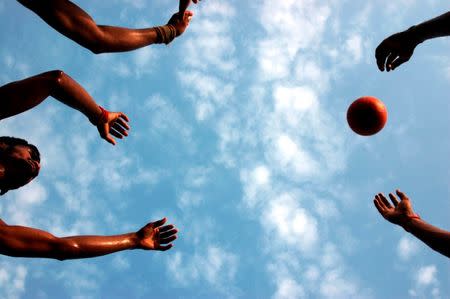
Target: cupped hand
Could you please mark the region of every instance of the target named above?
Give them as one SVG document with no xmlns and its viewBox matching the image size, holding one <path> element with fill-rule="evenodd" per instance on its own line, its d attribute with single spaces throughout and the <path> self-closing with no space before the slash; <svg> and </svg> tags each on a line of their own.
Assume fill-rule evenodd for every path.
<svg viewBox="0 0 450 299">
<path fill-rule="evenodd" d="M 138 240 L 138 248 L 149 250 L 154 250 L 165 251 L 173 247 L 173 244 L 171 244 L 177 237 L 176 235 L 178 231 L 172 224 L 168 225 L 164 225 L 168 219 L 164 218 L 154 222 L 149 223 L 142 228 L 136 233 Z"/>
<path fill-rule="evenodd" d="M 415 48 L 419 43 L 410 30 L 400 32 L 392 35 L 382 41 L 376 49 L 375 54 L 377 65 L 380 71 L 384 71 L 386 69 L 388 72 L 395 69 L 402 64 L 406 62 L 410 59 L 413 54 Z"/>
<path fill-rule="evenodd" d="M 389 193 L 389 197 L 393 203 L 393 207 L 390 203 L 382 193 L 375 195 L 374 202 L 375 205 L 380 214 L 387 220 L 394 224 L 401 225 L 405 223 L 411 216 L 415 215 L 413 210 L 412 205 L 408 197 L 402 192 L 400 190 L 396 190 L 396 193 L 400 200 L 399 202 L 393 193 Z"/>
<path fill-rule="evenodd" d="M 124 113 L 120 112 L 107 112 L 107 117 L 100 119 L 97 125 L 97 128 L 101 137 L 111 144 L 115 145 L 116 143 L 115 139 L 111 136 L 121 139 L 128 136 L 128 131 L 131 127 L 128 125 L 129 119 Z"/>
<path fill-rule="evenodd" d="M 181 35 L 186 30 L 193 15 L 193 11 L 185 11 L 180 17 L 180 13 L 176 13 L 172 16 L 168 22 L 168 24 L 170 24 L 174 26 L 176 30 L 176 35 L 177 37 Z"/>
</svg>

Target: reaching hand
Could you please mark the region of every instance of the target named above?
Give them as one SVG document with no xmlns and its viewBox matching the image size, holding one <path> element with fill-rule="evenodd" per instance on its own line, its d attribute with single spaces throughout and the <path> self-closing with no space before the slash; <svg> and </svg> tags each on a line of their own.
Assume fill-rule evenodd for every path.
<svg viewBox="0 0 450 299">
<path fill-rule="evenodd" d="M 179 17 L 183 16 L 184 13 L 189 6 L 191 2 L 191 0 L 180 0 L 179 6 L 179 10 L 178 15 Z M 196 5 L 200 0 L 192 0 L 192 3 L 193 1 Z"/>
<path fill-rule="evenodd" d="M 111 134 L 112 135 L 120 139 L 124 137 L 129 136 L 127 130 L 131 129 L 128 124 L 129 120 L 125 114 L 121 112 L 108 112 L 102 108 L 102 115 L 100 119 L 97 124 L 97 128 L 101 137 L 111 144 L 115 145 L 116 141 L 112 138 Z"/>
<path fill-rule="evenodd" d="M 148 224 L 139 230 L 136 234 L 138 238 L 138 248 L 149 250 L 155 250 L 166 251 L 174 246 L 170 243 L 178 237 L 176 235 L 178 231 L 172 224 L 163 226 L 164 222 L 165 224 L 168 219 L 164 218 L 162 219 Z M 168 244 L 166 245 L 160 245 L 162 244 Z"/>
<path fill-rule="evenodd" d="M 393 207 L 382 193 L 380 193 L 375 196 L 374 203 L 377 209 L 382 216 L 387 220 L 394 224 L 401 225 L 407 221 L 409 217 L 415 215 L 410 201 L 408 197 L 403 193 L 399 190 L 395 190 L 400 199 L 400 203 L 392 193 L 388 194 L 393 204 Z"/>
<path fill-rule="evenodd" d="M 177 13 L 176 13 L 172 16 L 168 22 L 168 24 L 170 24 L 174 26 L 176 30 L 176 34 L 177 38 L 179 36 L 186 30 L 193 15 L 193 12 L 189 11 L 185 11 L 182 16 L 182 17 Z"/>
<path fill-rule="evenodd" d="M 390 36 L 381 42 L 379 46 L 376 48 L 375 55 L 378 67 L 380 71 L 384 71 L 385 67 L 388 72 L 395 69 L 402 64 L 408 61 L 413 54 L 415 48 L 419 43 L 410 29 L 405 31 L 394 34 Z"/>
</svg>

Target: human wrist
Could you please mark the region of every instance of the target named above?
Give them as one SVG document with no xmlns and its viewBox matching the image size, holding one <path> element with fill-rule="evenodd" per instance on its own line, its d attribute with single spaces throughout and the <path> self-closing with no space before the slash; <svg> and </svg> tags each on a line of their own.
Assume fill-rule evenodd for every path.
<svg viewBox="0 0 450 299">
<path fill-rule="evenodd" d="M 408 35 L 408 39 L 416 46 L 425 41 L 427 38 L 428 37 L 424 36 L 423 29 L 422 31 L 420 25 L 413 25 L 404 32 Z"/>
<path fill-rule="evenodd" d="M 129 232 L 128 237 L 130 244 L 130 249 L 139 249 L 140 247 L 140 240 L 137 233 L 135 231 L 134 233 L 130 233 Z"/>
<path fill-rule="evenodd" d="M 405 215 L 400 225 L 404 229 L 408 232 L 411 232 L 411 230 L 414 225 L 417 221 L 421 221 L 421 219 L 419 215 L 414 213 L 413 214 Z"/>
<path fill-rule="evenodd" d="M 177 35 L 177 31 L 174 25 L 170 24 L 167 24 L 163 26 L 154 27 L 157 37 L 156 43 L 163 43 L 167 45 L 175 39 Z"/>
</svg>

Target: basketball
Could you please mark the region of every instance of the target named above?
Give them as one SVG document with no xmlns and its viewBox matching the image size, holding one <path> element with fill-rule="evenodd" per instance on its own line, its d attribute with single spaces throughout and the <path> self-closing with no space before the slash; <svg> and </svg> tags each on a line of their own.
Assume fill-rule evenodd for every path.
<svg viewBox="0 0 450 299">
<path fill-rule="evenodd" d="M 359 98 L 352 103 L 349 107 L 347 111 L 347 121 L 351 129 L 356 133 L 363 136 L 368 136 L 373 135 L 377 133 L 382 130 L 386 123 L 387 119 L 387 110 L 383 102 L 376 98 L 371 96 L 365 96 Z"/>
</svg>

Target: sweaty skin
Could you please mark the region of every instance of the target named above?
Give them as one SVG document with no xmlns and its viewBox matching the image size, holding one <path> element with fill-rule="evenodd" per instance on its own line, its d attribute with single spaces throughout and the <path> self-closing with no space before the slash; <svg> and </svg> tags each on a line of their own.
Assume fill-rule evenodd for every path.
<svg viewBox="0 0 450 299">
<path fill-rule="evenodd" d="M 60 238 L 42 230 L 26 227 L 9 225 L 0 219 L 0 254 L 16 257 L 48 258 L 60 260 L 90 258 L 109 254 L 120 251 L 134 249 L 166 251 L 174 245 L 170 244 L 177 238 L 177 229 L 171 224 L 165 226 L 166 218 L 149 223 L 136 232 L 109 236 L 73 236 Z"/>
<path fill-rule="evenodd" d="M 450 11 L 437 17 L 414 26 L 405 31 L 393 34 L 381 42 L 376 49 L 375 54 L 377 65 L 380 71 L 389 71 L 393 70 L 410 59 L 417 45 L 429 39 L 446 36 L 450 35 Z"/>
<path fill-rule="evenodd" d="M 54 70 L 21 80 L 10 83 L 0 87 L 0 105 L 2 108 L 0 111 L 0 120 L 16 115 L 33 108 L 45 100 L 48 96 L 52 96 L 59 101 L 83 113 L 98 130 L 101 137 L 115 146 L 116 142 L 112 136 L 116 137 L 120 139 L 127 136 L 130 128 L 128 124 L 129 119 L 123 112 L 109 112 L 106 120 L 101 117 L 102 112 L 98 105 L 85 89 L 69 76 L 62 71 L 58 70 Z"/>
<path fill-rule="evenodd" d="M 417 217 L 413 210 L 410 200 L 404 193 L 397 189 L 396 193 L 400 200 L 399 202 L 394 194 L 390 193 L 389 197 L 393 203 L 393 207 L 382 193 L 377 194 L 374 199 L 374 205 L 383 217 L 390 222 L 400 226 L 412 234 L 434 250 L 450 258 L 450 232 L 441 229 L 432 225 Z"/>
<path fill-rule="evenodd" d="M 40 18 L 57 31 L 95 54 L 111 52 L 123 52 L 133 50 L 153 44 L 158 42 L 158 38 L 157 33 L 154 28 L 133 29 L 106 25 L 98 25 L 89 14 L 72 2 L 67 0 L 18 0 L 21 4 L 37 14 Z M 186 29 L 193 14 L 189 11 L 183 11 L 182 18 L 175 14 L 176 18 L 172 17 L 168 23 L 173 25 L 176 30 L 176 36 L 181 35 Z"/>
</svg>

